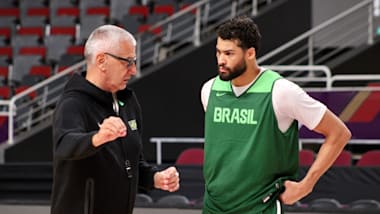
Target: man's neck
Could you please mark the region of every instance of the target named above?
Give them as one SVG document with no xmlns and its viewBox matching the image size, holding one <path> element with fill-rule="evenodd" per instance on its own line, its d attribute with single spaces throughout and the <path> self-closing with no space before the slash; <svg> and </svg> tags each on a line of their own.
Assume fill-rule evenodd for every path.
<svg viewBox="0 0 380 214">
<path fill-rule="evenodd" d="M 253 69 L 249 69 L 244 72 L 243 74 L 236 78 L 231 81 L 232 84 L 237 87 L 244 86 L 250 83 L 254 80 L 256 79 L 260 72 L 260 67 L 254 67 Z"/>
<path fill-rule="evenodd" d="M 91 71 L 88 69 L 86 73 L 86 77 L 85 78 L 91 83 L 97 87 L 104 91 L 110 91 L 105 87 L 104 82 L 100 77 L 99 79 L 100 75 L 96 74 L 96 71 Z"/>
</svg>

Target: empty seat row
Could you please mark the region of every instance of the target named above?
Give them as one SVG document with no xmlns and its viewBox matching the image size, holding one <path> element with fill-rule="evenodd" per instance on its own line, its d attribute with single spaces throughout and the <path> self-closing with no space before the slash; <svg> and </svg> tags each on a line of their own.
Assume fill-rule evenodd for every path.
<svg viewBox="0 0 380 214">
<path fill-rule="evenodd" d="M 44 63 L 41 57 L 37 55 L 18 55 L 13 59 L 14 65 L 0 65 L 0 86 L 12 85 L 16 87 L 22 85 L 31 86 L 67 68 L 84 59 L 83 54 L 74 54 L 66 52 L 60 56 L 57 64 L 53 65 L 48 64 Z M 75 47 L 73 51 L 76 51 Z"/>
<path fill-rule="evenodd" d="M 147 27 L 139 25 L 152 25 L 157 22 L 188 6 L 195 1 L 182 1 L 181 6 L 176 7 L 175 0 L 162 2 L 158 1 L 152 4 L 146 5 L 136 5 L 128 1 L 116 0 L 111 2 L 110 5 L 101 1 L 99 1 L 104 3 L 86 3 L 87 7 L 83 7 L 72 4 L 65 4 L 60 7 L 48 7 L 41 3 L 41 7 L 35 7 L 39 4 L 33 4 L 34 7 L 27 7 L 25 12 L 22 12 L 20 8 L 0 8 L 0 27 L 10 27 L 15 26 L 16 23 L 21 25 L 23 27 L 41 27 L 49 23 L 53 27 L 73 27 L 77 24 L 82 24 L 84 30 L 92 27 L 87 24 L 101 19 L 103 23 L 112 23 L 127 27 L 128 30 L 134 34 L 142 31 Z M 113 15 L 112 12 L 121 10 L 124 13 L 117 15 Z M 85 37 L 87 33 L 80 33 Z"/>
<path fill-rule="evenodd" d="M 10 78 L 12 81 L 16 76 L 22 77 L 24 73 L 33 72 L 35 71 L 30 71 L 32 67 L 43 68 L 40 66 L 46 66 L 54 68 L 55 65 L 62 66 L 74 65 L 63 62 L 66 56 L 71 55 L 77 58 L 78 57 L 83 58 L 84 49 L 83 45 L 74 45 L 71 43 L 69 38 L 62 36 L 55 36 L 53 37 L 48 37 L 47 40 L 46 45 L 23 46 L 16 49 L 10 46 L 0 47 L 0 75 L 2 80 Z M 8 73 L 12 71 L 12 76 Z M 76 61 L 71 63 L 78 62 Z"/>
<path fill-rule="evenodd" d="M 104 1 L 98 1 L 104 3 L 87 3 L 88 5 L 97 6 L 105 5 L 105 7 L 89 7 L 86 11 L 86 16 L 81 17 L 79 24 L 76 21 L 80 12 L 80 7 L 66 7 L 70 5 L 63 5 L 63 7 L 55 7 L 56 13 L 50 14 L 47 7 L 35 8 L 38 3 L 29 5 L 34 7 L 27 7 L 27 15 L 25 19 L 21 19 L 21 25 L 16 24 L 13 20 L 8 20 L 0 21 L 0 23 L 10 23 L 10 26 L 0 24 L 0 43 L 4 46 L 9 49 L 11 45 L 13 50 L 5 50 L 9 59 L 11 54 L 34 53 L 45 56 L 46 50 L 42 47 L 37 47 L 46 44 L 49 50 L 49 45 L 51 44 L 56 46 L 61 44 L 62 49 L 66 49 L 67 40 L 71 40 L 72 43 L 79 44 L 83 44 L 90 33 L 96 27 L 107 23 L 107 17 L 110 15 L 109 10 L 105 10 L 108 4 Z M 140 6 L 130 5 L 127 15 L 131 17 L 125 17 L 124 22 L 119 23 L 125 27 L 131 32 L 134 33 L 145 31 L 149 28 L 150 24 L 142 24 L 133 18 L 139 9 L 135 8 L 147 8 L 147 6 Z M 9 17 L 20 18 L 20 8 L 1 8 L 0 19 Z M 173 15 L 174 9 L 169 5 L 155 5 L 154 10 L 157 14 Z M 58 59 L 56 51 L 47 51 L 48 59 L 55 61 Z M 54 42 L 49 42 L 49 37 L 54 37 L 60 35 L 62 42 L 58 43 Z M 43 17 L 51 19 L 48 24 Z M 152 33 L 161 33 L 160 28 Z M 40 2 L 41 6 L 46 5 L 46 2 Z M 20 47 L 27 47 L 22 49 L 20 53 Z M 33 23 L 35 19 L 37 23 Z"/>
<path fill-rule="evenodd" d="M 49 8 L 45 7 L 43 8 L 28 8 L 26 12 L 22 13 L 18 8 L 0 8 L 1 15 L 0 16 L 2 21 L 1 26 L 6 26 L 11 27 L 15 24 L 19 24 L 23 26 L 41 26 L 48 23 L 55 25 L 66 26 L 73 25 L 80 22 L 87 17 L 95 16 L 99 16 L 110 17 L 110 11 L 109 7 L 99 7 L 87 8 L 86 10 L 82 10 L 78 7 L 62 8 L 58 8 L 52 12 Z"/>
<path fill-rule="evenodd" d="M 110 1 L 99 0 L 95 1 L 85 0 L 80 0 L 79 3 L 75 1 L 55 1 L 47 1 L 22 1 L 22 6 L 10 5 L 5 5 L 0 8 L 0 16 L 5 17 L 13 17 L 15 22 L 18 19 L 32 18 L 36 19 L 36 23 L 42 24 L 48 20 L 52 20 L 60 16 L 68 16 L 75 17 L 78 19 L 93 15 L 103 15 L 110 18 L 113 22 L 120 21 L 124 15 L 139 15 L 144 19 L 155 19 L 155 20 L 172 15 L 176 11 L 196 1 L 184 1 L 179 4 L 176 0 L 168 1 L 149 1 L 149 5 L 137 5 L 132 1 L 116 0 Z M 23 2 L 35 2 L 33 3 L 25 3 Z"/>
<path fill-rule="evenodd" d="M 365 212 L 373 213 L 377 213 L 380 209 L 380 202 L 376 200 L 372 199 L 360 199 L 347 203 L 342 203 L 338 200 L 334 198 L 317 198 L 305 203 L 297 202 L 293 205 L 289 206 L 285 206 L 285 210 L 294 211 L 298 210 L 300 211 L 304 210 L 313 211 L 319 211 L 324 212 L 328 211 L 331 212 L 341 210 L 357 211 L 354 213 L 367 213 Z"/>
<path fill-rule="evenodd" d="M 367 166 L 380 166 L 380 150 L 371 150 L 366 152 L 362 154 L 359 160 L 358 159 L 356 163 L 354 163 L 351 152 L 346 150 L 343 150 L 337 158 L 333 164 L 333 166 L 358 166 L 362 167 Z M 311 165 L 314 161 L 316 156 L 315 152 L 311 150 L 304 149 L 299 151 L 299 162 L 301 166 L 311 166 Z"/>
<path fill-rule="evenodd" d="M 202 148 L 188 148 L 181 152 L 177 158 L 175 164 L 178 165 L 203 165 L 204 157 L 204 152 Z M 380 150 L 372 150 L 364 153 L 354 166 L 380 166 Z M 314 151 L 306 149 L 299 150 L 299 162 L 300 166 L 311 166 L 315 159 L 316 155 Z M 354 165 L 352 156 L 351 152 L 347 150 L 343 150 L 339 155 L 333 164 L 333 166 L 352 166 Z"/>
<path fill-rule="evenodd" d="M 0 100 L 3 99 L 8 99 L 12 96 L 16 94 L 18 94 L 24 91 L 30 87 L 31 86 L 22 85 L 24 86 L 19 86 L 15 88 L 12 88 L 8 86 L 0 86 Z M 30 99 L 34 99 L 37 95 L 36 92 L 33 92 L 28 95 Z"/>
<path fill-rule="evenodd" d="M 298 201 L 293 205 L 285 205 L 284 207 L 285 211 L 326 211 L 350 210 L 354 210 L 358 212 L 368 211 L 373 212 L 380 211 L 380 202 L 376 200 L 372 199 L 359 199 L 346 204 L 339 202 L 339 200 L 332 198 L 316 198 L 306 203 L 302 203 Z M 147 207 L 170 208 L 203 208 L 203 198 L 191 200 L 187 197 L 183 195 L 174 193 L 165 195 L 155 200 L 147 194 L 142 193 L 138 193 L 136 197 L 135 203 L 136 207 Z"/>
<path fill-rule="evenodd" d="M 81 24 L 74 24 L 71 26 L 59 25 L 52 25 L 48 24 L 41 26 L 19 26 L 13 30 L 9 27 L 5 26 L 0 26 L 0 44 L 5 45 L 20 45 L 18 42 L 21 40 L 25 40 L 27 42 L 37 44 L 42 43 L 45 38 L 49 36 L 64 35 L 71 38 L 72 42 L 76 44 L 82 44 L 87 38 L 92 30 L 97 27 L 104 24 L 108 23 L 104 16 L 88 16 L 83 19 Z"/>
<path fill-rule="evenodd" d="M 154 23 L 143 23 L 138 20 L 138 16 L 154 16 L 161 18 L 170 16 L 179 9 L 196 1 L 159 0 L 147 5 L 136 5 L 134 1 L 115 0 L 111 1 L 105 0 L 75 0 L 65 1 L 55 0 L 51 1 L 43 0 L 30 1 L 24 0 L 6 1 L 0 4 L 0 65 L 2 72 L 0 79 L 0 85 L 6 84 L 9 80 L 17 82 L 22 85 L 34 82 L 35 76 L 27 77 L 33 67 L 52 66 L 50 74 L 54 73 L 56 64 L 60 66 L 66 66 L 60 63 L 66 55 L 83 55 L 83 45 L 92 30 L 99 26 L 111 22 L 113 10 L 123 8 L 122 21 L 117 23 L 132 33 L 145 32 Z M 143 37 L 140 50 L 142 58 L 141 66 L 157 61 L 161 46 L 171 44 L 175 41 L 188 42 L 183 40 L 180 34 L 191 35 L 194 31 L 191 23 L 183 23 L 179 20 L 171 25 L 170 30 L 158 28 L 150 32 L 157 35 L 164 31 L 164 38 L 159 39 L 148 33 Z M 23 60 L 28 57 L 31 60 Z M 157 44 L 158 40 L 163 41 Z M 20 64 L 20 61 L 26 62 Z M 154 1 L 146 1 L 151 3 Z"/>
<path fill-rule="evenodd" d="M 151 206 L 163 208 L 188 208 L 194 206 L 194 202 L 190 200 L 190 199 L 183 195 L 177 194 L 170 194 L 163 196 L 155 201 L 154 202 L 153 198 L 146 194 L 142 193 L 138 193 L 136 196 L 135 206 L 140 207 L 147 207 Z"/>
<path fill-rule="evenodd" d="M 36 62 L 33 56 L 22 57 L 24 56 L 18 56 L 16 62 L 25 61 L 25 57 L 27 62 L 23 64 L 18 64 L 14 66 L 0 66 L 0 86 L 5 88 L 9 87 L 32 86 L 53 75 L 63 70 L 84 59 L 82 55 L 78 55 L 64 54 L 61 58 L 60 63 L 56 65 L 52 66 L 39 63 L 38 61 Z M 9 89 L 3 89 L 0 99 L 9 99 L 15 93 L 10 93 Z M 28 60 L 30 57 L 31 61 Z"/>
<path fill-rule="evenodd" d="M 0 47 L 0 56 L 5 56 L 11 58 L 17 55 L 38 55 L 45 58 L 48 53 L 49 55 L 48 50 L 57 47 L 62 48 L 61 52 L 75 53 L 76 54 L 82 50 L 83 45 L 76 45 L 72 44 L 70 37 L 62 36 L 52 36 L 46 38 L 44 43 L 35 43 L 34 41 L 26 39 L 27 40 L 21 40 L 20 44 L 12 46 L 4 46 Z M 55 44 L 59 42 L 62 44 Z M 54 56 L 53 59 L 57 59 Z"/>
<path fill-rule="evenodd" d="M 117 19 L 118 17 L 122 17 L 130 6 L 135 4 L 135 1 L 115 0 L 67 0 L 63 1 L 59 0 L 53 0 L 49 1 L 45 0 L 20 0 L 16 1 L 12 0 L 2 0 L 0 3 L 0 8 L 13 8 L 13 11 L 8 10 L 7 14 L 10 15 L 19 16 L 24 14 L 31 15 L 57 15 L 56 12 L 59 11 L 58 13 L 65 13 L 66 15 L 75 14 L 79 14 L 79 10 L 82 13 L 92 14 L 95 13 L 108 13 L 113 19 Z M 38 9 L 41 8 L 46 8 L 49 10 L 43 9 Z M 99 9 L 92 9 L 97 8 Z"/>
</svg>

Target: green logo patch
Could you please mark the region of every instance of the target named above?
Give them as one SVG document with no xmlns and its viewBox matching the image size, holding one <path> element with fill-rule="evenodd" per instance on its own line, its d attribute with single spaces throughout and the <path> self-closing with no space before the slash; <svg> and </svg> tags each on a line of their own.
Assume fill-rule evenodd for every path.
<svg viewBox="0 0 380 214">
<path fill-rule="evenodd" d="M 137 124 L 136 120 L 129 120 L 128 123 L 132 131 L 133 129 L 133 131 L 137 130 Z"/>
</svg>

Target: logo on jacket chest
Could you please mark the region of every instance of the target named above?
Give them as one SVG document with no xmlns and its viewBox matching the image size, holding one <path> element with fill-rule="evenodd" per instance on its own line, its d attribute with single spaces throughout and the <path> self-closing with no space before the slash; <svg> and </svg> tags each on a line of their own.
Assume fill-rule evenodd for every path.
<svg viewBox="0 0 380 214">
<path fill-rule="evenodd" d="M 132 131 L 134 131 L 138 129 L 136 120 L 134 118 L 133 120 L 130 120 L 129 119 L 128 124 L 130 127 Z"/>
</svg>

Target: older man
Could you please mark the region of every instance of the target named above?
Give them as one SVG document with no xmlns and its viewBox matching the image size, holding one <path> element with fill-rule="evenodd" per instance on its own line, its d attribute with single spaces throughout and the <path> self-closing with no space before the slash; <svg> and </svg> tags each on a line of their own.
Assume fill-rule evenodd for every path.
<svg viewBox="0 0 380 214">
<path fill-rule="evenodd" d="M 156 168 L 151 166 L 144 160 L 141 136 L 142 128 L 140 107 L 135 95 L 132 91 L 126 88 L 128 82 L 136 72 L 136 41 L 130 33 L 119 27 L 110 25 L 104 25 L 94 30 L 89 37 L 85 45 L 85 57 L 87 64 L 87 71 L 80 75 L 74 75 L 68 83 L 54 113 L 53 130 L 54 152 L 54 171 L 51 210 L 51 214 L 93 214 L 132 213 L 136 194 L 138 186 L 149 189 L 154 187 L 169 191 L 176 191 L 179 187 L 179 175 L 175 168 L 171 167 L 159 172 Z"/>
</svg>

